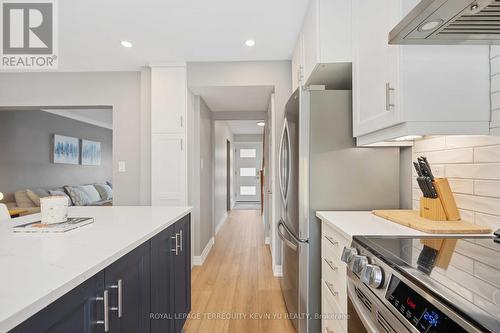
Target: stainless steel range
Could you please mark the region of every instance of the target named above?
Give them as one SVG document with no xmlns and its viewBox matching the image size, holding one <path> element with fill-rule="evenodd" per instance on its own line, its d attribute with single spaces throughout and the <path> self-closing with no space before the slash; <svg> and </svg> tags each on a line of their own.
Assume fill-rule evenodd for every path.
<svg viewBox="0 0 500 333">
<path fill-rule="evenodd" d="M 438 238 L 368 237 L 354 237 L 351 247 L 345 247 L 341 258 L 348 266 L 348 291 L 349 333 L 378 332 L 400 333 L 405 332 L 452 333 L 469 332 L 500 332 L 500 244 L 495 242 L 492 236 L 464 238 Z"/>
</svg>

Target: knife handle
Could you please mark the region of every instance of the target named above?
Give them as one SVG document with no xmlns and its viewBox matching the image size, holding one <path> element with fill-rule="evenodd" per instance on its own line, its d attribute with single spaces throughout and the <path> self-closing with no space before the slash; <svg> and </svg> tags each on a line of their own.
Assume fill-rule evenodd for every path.
<svg viewBox="0 0 500 333">
<path fill-rule="evenodd" d="M 431 177 L 425 177 L 425 181 L 427 184 L 428 185 L 430 198 L 438 198 L 438 195 L 434 185 Z"/>
<path fill-rule="evenodd" d="M 421 169 L 418 163 L 417 162 L 413 162 L 413 164 L 418 176 L 421 177 L 423 176 L 422 173 Z"/>
</svg>

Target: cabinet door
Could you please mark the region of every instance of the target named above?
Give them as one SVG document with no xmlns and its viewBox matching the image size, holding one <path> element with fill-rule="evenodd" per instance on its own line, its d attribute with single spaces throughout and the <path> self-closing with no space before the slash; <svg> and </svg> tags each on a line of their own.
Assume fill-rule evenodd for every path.
<svg viewBox="0 0 500 333">
<path fill-rule="evenodd" d="M 105 269 L 105 280 L 106 288 L 109 292 L 110 322 L 110 333 L 150 333 L 150 272 L 149 249 L 149 242 L 142 245 L 117 261 Z"/>
<path fill-rule="evenodd" d="M 104 325 L 96 322 L 104 320 L 103 301 L 95 298 L 103 298 L 104 282 L 104 273 L 101 272 L 92 277 L 27 320 L 9 332 L 12 333 L 104 333 Z"/>
<path fill-rule="evenodd" d="M 174 257 L 174 282 L 175 286 L 174 293 L 174 333 L 180 333 L 191 309 L 191 255 L 190 232 L 190 214 L 178 222 L 177 221 L 175 231 L 178 236 L 179 251 Z"/>
<path fill-rule="evenodd" d="M 185 125 L 185 116 L 187 104 L 187 95 L 186 68 L 182 66 L 177 67 L 153 67 L 151 70 L 151 127 L 152 133 L 183 133 Z"/>
<path fill-rule="evenodd" d="M 186 176 L 186 163 L 185 142 L 184 137 L 174 134 L 152 134 L 152 141 L 152 204 L 156 206 L 181 206 L 186 204 L 186 189 L 187 185 Z"/>
<path fill-rule="evenodd" d="M 399 46 L 388 44 L 388 33 L 396 24 L 400 17 L 400 0 L 382 0 L 376 1 L 352 0 L 353 24 L 353 109 L 354 113 L 353 126 L 355 137 L 397 124 L 400 119 L 400 111 L 398 99 L 399 89 L 398 71 L 399 65 Z"/>
<path fill-rule="evenodd" d="M 304 64 L 303 43 L 303 36 L 301 32 L 292 56 L 292 91 L 295 91 L 302 83 L 303 68 Z"/>
<path fill-rule="evenodd" d="M 175 225 L 173 225 L 160 233 L 151 240 L 150 244 L 151 266 L 151 304 L 151 312 L 152 316 L 151 325 L 151 333 L 169 333 L 173 332 L 173 319 L 172 321 L 173 306 L 174 274 L 173 259 L 175 248 Z"/>
</svg>

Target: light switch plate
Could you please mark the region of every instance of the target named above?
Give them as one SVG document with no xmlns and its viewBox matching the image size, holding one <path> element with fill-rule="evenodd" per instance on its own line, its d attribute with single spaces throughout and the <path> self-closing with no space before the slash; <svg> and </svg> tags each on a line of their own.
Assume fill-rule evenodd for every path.
<svg viewBox="0 0 500 333">
<path fill-rule="evenodd" d="M 118 164 L 118 172 L 126 172 L 126 165 L 125 161 L 119 161 Z"/>
</svg>

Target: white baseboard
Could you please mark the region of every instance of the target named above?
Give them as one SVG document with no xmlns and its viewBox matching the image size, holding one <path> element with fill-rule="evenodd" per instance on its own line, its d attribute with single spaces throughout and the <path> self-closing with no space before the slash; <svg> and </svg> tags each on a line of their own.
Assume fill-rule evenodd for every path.
<svg viewBox="0 0 500 333">
<path fill-rule="evenodd" d="M 202 252 L 200 256 L 194 256 L 193 259 L 193 265 L 196 266 L 202 266 L 207 257 L 211 250 L 211 249 L 215 242 L 214 237 L 212 237 L 209 241 L 206 246 Z"/>
<path fill-rule="evenodd" d="M 228 215 L 226 211 L 223 216 L 219 222 L 216 226 L 215 231 L 215 235 L 217 235 L 217 234 L 220 230 L 223 225 L 226 221 L 228 217 Z"/>
<path fill-rule="evenodd" d="M 281 277 L 283 276 L 282 267 L 281 265 L 277 265 L 273 266 L 273 273 L 274 277 Z"/>
<path fill-rule="evenodd" d="M 265 237 L 265 243 L 266 245 L 270 245 L 270 237 Z"/>
</svg>

